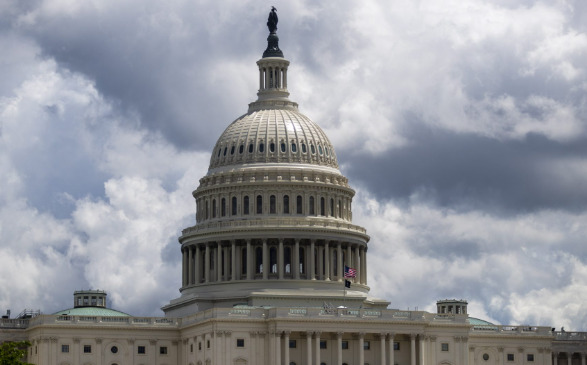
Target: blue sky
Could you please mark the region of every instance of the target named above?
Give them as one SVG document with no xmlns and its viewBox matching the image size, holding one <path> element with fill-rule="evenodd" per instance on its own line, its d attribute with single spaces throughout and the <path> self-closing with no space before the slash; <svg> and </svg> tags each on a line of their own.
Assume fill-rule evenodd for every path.
<svg viewBox="0 0 587 365">
<path fill-rule="evenodd" d="M 587 331 L 587 62 L 587 4 L 581 1 L 339 1 L 335 2 L 169 1 L 32 1 L 0 0 L 0 253 L 0 310 L 31 308 L 50 313 L 71 306 L 73 290 L 89 288 L 106 290 L 114 308 L 137 315 L 161 315 L 160 307 L 179 295 L 181 258 L 177 238 L 182 228 L 194 224 L 195 206 L 191 193 L 206 172 L 213 143 L 230 122 L 246 111 L 248 103 L 256 99 L 257 62 L 266 46 L 266 16 L 272 4 L 278 9 L 280 46 L 291 63 L 287 78 L 292 100 L 327 132 L 336 149 L 341 169 L 357 192 L 353 205 L 353 221 L 367 228 L 369 235 L 369 281 L 373 295 L 391 300 L 393 308 L 435 310 L 436 299 L 467 298 L 471 315 L 506 324 L 533 324 Z"/>
</svg>

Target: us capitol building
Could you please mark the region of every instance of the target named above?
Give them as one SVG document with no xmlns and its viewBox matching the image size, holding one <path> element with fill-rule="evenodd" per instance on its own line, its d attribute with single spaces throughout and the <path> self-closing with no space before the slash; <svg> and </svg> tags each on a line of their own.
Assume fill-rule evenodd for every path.
<svg viewBox="0 0 587 365">
<path fill-rule="evenodd" d="M 340 171 L 334 147 L 322 129 L 298 110 L 298 104 L 290 100 L 288 89 L 288 63 L 278 45 L 276 12 L 273 8 L 268 19 L 268 46 L 259 62 L 259 87 L 257 100 L 249 104 L 248 112 L 229 125 L 213 147 L 208 171 L 192 194 L 197 204 L 195 225 L 184 229 L 180 238 L 183 269 L 181 295 L 163 307 L 165 317 L 135 317 L 106 307 L 106 292 L 97 290 L 75 291 L 73 307 L 51 315 L 25 312 L 15 318 L 6 315 L 0 322 L 0 341 L 28 340 L 32 343 L 26 361 L 41 365 L 173 365 L 259 364 L 281 365 L 586 365 L 587 334 L 579 332 L 557 332 L 551 327 L 497 325 L 468 316 L 466 300 L 439 300 L 436 313 L 389 309 L 390 302 L 369 295 L 367 254 L 369 237 L 365 229 L 352 223 L 352 200 L 354 191 Z"/>
</svg>

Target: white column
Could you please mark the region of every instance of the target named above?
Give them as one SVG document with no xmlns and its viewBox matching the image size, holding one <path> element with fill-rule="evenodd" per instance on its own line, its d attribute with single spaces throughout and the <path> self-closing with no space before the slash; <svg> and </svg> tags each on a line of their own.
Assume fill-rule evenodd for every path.
<svg viewBox="0 0 587 365">
<path fill-rule="evenodd" d="M 364 336 L 365 334 L 361 332 L 360 334 L 359 332 L 359 344 L 358 342 L 359 350 L 359 364 L 364 364 Z"/>
<path fill-rule="evenodd" d="M 279 278 L 281 281 L 284 277 L 284 247 L 283 238 L 279 238 L 278 253 L 278 270 Z"/>
<path fill-rule="evenodd" d="M 187 277 L 188 285 L 190 285 L 194 284 L 193 275 L 195 274 L 193 273 L 194 267 L 194 258 L 193 247 L 188 247 L 188 272 Z"/>
<path fill-rule="evenodd" d="M 416 365 L 416 334 L 412 334 L 410 335 L 411 343 L 411 356 L 410 360 L 411 360 L 410 364 L 412 365 Z"/>
<path fill-rule="evenodd" d="M 306 333 L 307 351 L 306 355 L 307 353 L 306 363 L 307 365 L 311 365 L 312 363 L 312 350 L 311 352 L 312 344 L 311 342 L 312 338 L 312 333 L 311 331 L 307 331 Z"/>
<path fill-rule="evenodd" d="M 342 340 L 343 332 L 337 332 L 337 365 L 342 365 L 343 361 L 342 356 Z M 285 364 L 288 365 L 290 364 Z"/>
<path fill-rule="evenodd" d="M 394 365 L 394 333 L 390 333 L 389 336 L 389 354 L 388 365 Z"/>
<path fill-rule="evenodd" d="M 343 268 L 344 264 L 342 258 L 343 257 L 342 252 L 342 243 L 338 240 L 337 247 L 337 279 L 340 283 L 342 281 L 343 273 Z"/>
<path fill-rule="evenodd" d="M 383 365 L 387 364 L 386 363 L 386 335 L 385 333 L 381 333 L 380 336 L 380 358 L 381 358 L 379 363 Z"/>
<path fill-rule="evenodd" d="M 231 243 L 231 259 L 232 263 L 231 266 L 232 272 L 231 279 L 232 281 L 236 280 L 238 275 L 237 270 L 237 263 L 236 244 L 236 240 L 232 240 Z"/>
<path fill-rule="evenodd" d="M 568 365 L 572 365 L 572 353 L 568 352 L 567 353 L 567 363 Z"/>
<path fill-rule="evenodd" d="M 269 255 L 268 251 L 267 240 L 263 238 L 262 245 L 262 252 L 263 258 L 262 256 L 263 274 L 263 280 L 267 280 L 268 278 L 268 273 L 270 269 L 269 266 Z"/>
<path fill-rule="evenodd" d="M 290 363 L 290 358 L 289 339 L 290 331 L 284 331 L 284 365 L 289 365 Z"/>
<path fill-rule="evenodd" d="M 182 284 L 183 286 L 187 286 L 187 274 L 188 270 L 187 259 L 188 255 L 187 248 L 182 251 Z"/>
<path fill-rule="evenodd" d="M 320 331 L 316 331 L 315 333 L 314 331 L 315 337 L 315 364 L 320 365 L 320 337 L 321 333 Z"/>
<path fill-rule="evenodd" d="M 328 281 L 331 279 L 330 274 L 331 276 L 330 269 L 330 265 L 331 257 L 329 245 L 329 241 L 325 239 L 324 250 L 324 263 L 325 267 L 324 270 L 325 274 L 325 278 L 324 280 Z"/>
<path fill-rule="evenodd" d="M 349 266 L 354 268 L 354 266 L 352 262 L 352 255 L 351 244 L 349 243 L 347 243 L 347 251 L 345 265 Z"/>
<path fill-rule="evenodd" d="M 276 332 L 275 335 L 275 345 L 276 343 L 275 350 L 275 361 L 274 363 L 278 365 L 281 364 L 281 332 Z"/>
<path fill-rule="evenodd" d="M 210 246 L 208 242 L 207 241 L 205 248 L 205 254 L 204 273 L 205 281 L 207 284 L 210 280 Z"/>
<path fill-rule="evenodd" d="M 195 269 L 194 278 L 194 282 L 195 284 L 199 284 L 201 280 L 200 274 L 201 270 L 201 265 L 200 267 L 201 259 L 201 250 L 198 244 L 195 247 L 195 258 L 194 271 Z"/>
<path fill-rule="evenodd" d="M 299 239 L 295 239 L 294 252 L 293 256 L 294 258 L 294 263 L 293 268 L 294 278 L 296 279 L 300 279 L 300 265 L 299 244 Z M 307 271 L 307 267 L 306 265 L 306 269 Z M 290 364 L 285 364 L 288 365 Z"/>
<path fill-rule="evenodd" d="M 315 280 L 315 240 L 312 239 L 310 243 L 309 263 L 308 264 L 309 269 L 308 272 L 308 279 Z"/>
<path fill-rule="evenodd" d="M 216 251 L 216 265 L 217 263 L 216 272 L 216 281 L 218 282 L 222 281 L 222 248 L 221 241 L 218 241 L 215 249 Z"/>
<path fill-rule="evenodd" d="M 420 347 L 419 360 L 419 365 L 426 365 L 425 359 L 426 349 L 426 336 L 425 336 L 421 334 L 417 336 L 419 337 L 418 338 Z"/>
<path fill-rule="evenodd" d="M 361 283 L 362 278 L 361 271 L 359 250 L 359 246 L 355 246 L 354 249 L 354 258 L 355 262 L 354 267 L 356 271 L 356 275 L 355 282 L 360 283 Z"/>
</svg>

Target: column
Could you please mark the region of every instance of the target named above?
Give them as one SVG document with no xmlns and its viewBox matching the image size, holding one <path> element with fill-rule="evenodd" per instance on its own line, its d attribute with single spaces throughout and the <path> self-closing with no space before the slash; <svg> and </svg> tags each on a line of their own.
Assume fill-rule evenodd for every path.
<svg viewBox="0 0 587 365">
<path fill-rule="evenodd" d="M 205 251 L 205 255 L 204 272 L 205 283 L 208 283 L 210 280 L 210 247 L 209 243 L 206 243 Z"/>
<path fill-rule="evenodd" d="M 97 359 L 96 363 L 98 364 L 102 364 L 102 343 L 102 339 L 97 337 L 96 342 Z M 156 344 L 156 341 L 151 341 L 151 344 Z M 156 350 L 156 347 L 155 348 Z"/>
<path fill-rule="evenodd" d="M 412 365 L 416 365 L 416 334 L 410 334 L 411 344 L 411 356 L 410 360 L 411 360 L 410 364 Z"/>
<path fill-rule="evenodd" d="M 283 87 L 286 88 L 287 88 L 287 68 L 284 69 L 283 78 Z M 288 365 L 290 364 L 285 364 Z"/>
<path fill-rule="evenodd" d="M 586 365 L 586 354 L 584 353 L 582 353 L 580 354 L 581 358 L 581 365 Z"/>
<path fill-rule="evenodd" d="M 359 349 L 359 364 L 364 364 L 364 337 L 365 333 L 361 332 L 360 334 L 359 332 L 359 345 L 358 343 Z M 414 365 L 413 363 L 412 365 Z"/>
<path fill-rule="evenodd" d="M 385 365 L 386 363 L 386 333 L 381 333 L 380 336 L 380 364 Z"/>
<path fill-rule="evenodd" d="M 227 246 L 222 248 L 222 250 L 224 254 L 223 265 L 223 270 L 224 272 L 223 277 L 223 281 L 228 281 L 230 280 L 230 276 L 229 267 L 231 267 L 231 265 L 229 262 L 230 257 L 229 256 L 229 252 L 230 248 Z"/>
<path fill-rule="evenodd" d="M 307 365 L 311 365 L 312 363 L 312 350 L 311 352 L 312 345 L 311 341 L 312 337 L 312 333 L 311 331 L 307 331 L 306 333 L 307 347 L 307 356 L 306 363 Z"/>
<path fill-rule="evenodd" d="M 342 365 L 343 361 L 342 356 L 342 340 L 343 332 L 337 332 L 337 365 Z"/>
<path fill-rule="evenodd" d="M 260 69 L 259 72 L 259 89 L 262 90 L 264 89 L 264 84 L 263 80 L 264 82 L 263 73 L 263 69 Z"/>
<path fill-rule="evenodd" d="M 324 270 L 325 276 L 324 280 L 328 281 L 332 278 L 329 277 L 331 276 L 330 269 L 331 253 L 330 255 L 329 241 L 325 239 L 324 244 L 324 266 L 325 264 Z"/>
<path fill-rule="evenodd" d="M 360 260 L 359 250 L 359 246 L 355 246 L 354 249 L 355 254 L 354 255 L 355 264 L 354 264 L 356 272 L 356 275 L 355 282 L 360 283 L 361 283 L 362 278 L 361 273 L 361 268 L 359 258 Z"/>
<path fill-rule="evenodd" d="M 188 257 L 187 249 L 183 249 L 185 250 L 182 250 L 182 286 L 186 286 L 187 284 L 187 255 Z"/>
<path fill-rule="evenodd" d="M 190 285 L 194 284 L 193 279 L 194 262 L 194 258 L 193 247 L 188 247 L 188 265 L 187 284 Z"/>
<path fill-rule="evenodd" d="M 567 363 L 568 365 L 572 365 L 572 357 L 573 353 L 567 352 Z"/>
<path fill-rule="evenodd" d="M 343 258 L 342 251 L 342 243 L 338 240 L 337 247 L 337 279 L 340 283 L 343 279 L 343 268 L 344 264 L 342 258 Z"/>
<path fill-rule="evenodd" d="M 284 331 L 284 363 L 285 365 L 289 365 L 290 363 L 290 354 L 289 341 L 290 331 Z"/>
<path fill-rule="evenodd" d="M 463 365 L 468 365 L 469 363 L 470 352 L 468 344 L 468 337 L 462 337 L 462 344 L 464 356 L 463 363 Z"/>
<path fill-rule="evenodd" d="M 419 359 L 419 365 L 425 365 L 426 363 L 425 364 L 426 344 L 427 336 L 422 335 L 424 334 L 419 334 L 418 336 L 420 348 Z"/>
<path fill-rule="evenodd" d="M 504 347 L 498 347 L 498 350 L 500 358 L 500 364 L 503 365 L 504 365 L 504 360 L 505 362 L 504 355 Z"/>
<path fill-rule="evenodd" d="M 275 333 L 275 345 L 276 343 L 275 350 L 275 364 L 281 364 L 281 331 L 280 333 L 279 331 Z"/>
<path fill-rule="evenodd" d="M 215 249 L 216 253 L 216 262 L 217 266 L 216 267 L 216 282 L 218 282 L 222 281 L 222 241 L 218 241 Z"/>
<path fill-rule="evenodd" d="M 367 280 L 366 263 L 366 249 L 363 247 L 360 248 L 361 273 L 361 284 L 367 284 Z"/>
<path fill-rule="evenodd" d="M 311 239 L 310 243 L 310 247 L 308 267 L 309 267 L 308 274 L 308 279 L 315 280 L 315 240 Z"/>
<path fill-rule="evenodd" d="M 267 240 L 263 238 L 262 243 L 262 261 L 263 269 L 262 267 L 263 275 L 263 280 L 267 280 L 268 278 L 268 274 L 270 270 L 269 265 L 269 256 L 268 251 Z"/>
<path fill-rule="evenodd" d="M 435 364 L 437 363 L 436 350 L 436 336 L 430 336 L 430 341 L 431 355 L 430 364 Z"/>
<path fill-rule="evenodd" d="M 320 336 L 321 332 L 320 331 L 316 331 L 315 333 L 314 331 L 315 337 L 315 363 L 316 365 L 320 365 Z"/>
<path fill-rule="evenodd" d="M 293 268 L 294 279 L 299 280 L 300 278 L 300 260 L 299 249 L 300 251 L 299 244 L 299 239 L 295 239 L 294 251 L 293 256 L 294 263 Z M 307 263 L 306 265 L 306 271 L 307 269 Z M 289 365 L 289 363 L 285 364 Z"/>
<path fill-rule="evenodd" d="M 347 243 L 347 251 L 345 265 L 355 268 L 352 262 L 352 255 L 351 244 L 349 243 Z"/>
<path fill-rule="evenodd" d="M 194 280 L 195 284 L 199 284 L 201 281 L 201 275 L 200 277 L 201 269 L 201 252 L 200 248 L 197 244 L 195 247 L 195 263 L 194 268 L 195 266 Z"/>
<path fill-rule="evenodd" d="M 257 337 L 257 332 L 253 331 L 250 332 L 251 346 L 251 351 L 249 351 L 250 355 L 251 364 L 256 364 L 257 358 L 256 360 L 257 345 L 256 341 Z"/>
<path fill-rule="evenodd" d="M 284 277 L 284 247 L 283 238 L 279 238 L 278 253 L 278 270 L 279 278 L 281 281 Z"/>
<path fill-rule="evenodd" d="M 247 280 L 252 280 L 253 258 L 254 255 L 252 254 L 251 245 L 251 240 L 247 238 L 246 245 L 246 259 L 247 265 L 246 272 L 247 270 L 246 276 Z"/>
<path fill-rule="evenodd" d="M 232 273 L 231 278 L 232 282 L 236 280 L 239 273 L 237 271 L 237 263 L 236 244 L 236 240 L 231 240 L 231 262 L 232 260 L 231 267 Z"/>
<path fill-rule="evenodd" d="M 390 333 L 389 336 L 389 354 L 388 365 L 394 365 L 394 354 L 394 333 Z"/>
</svg>

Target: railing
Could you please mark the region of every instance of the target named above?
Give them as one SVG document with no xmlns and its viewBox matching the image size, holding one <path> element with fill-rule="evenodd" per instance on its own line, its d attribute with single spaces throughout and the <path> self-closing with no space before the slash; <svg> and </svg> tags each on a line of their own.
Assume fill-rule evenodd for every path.
<svg viewBox="0 0 587 365">
<path fill-rule="evenodd" d="M 530 334 L 534 335 L 537 334 L 541 334 L 548 335 L 552 333 L 550 327 L 521 325 L 520 326 L 502 325 L 475 325 L 470 328 L 474 332 L 493 332 L 505 334 Z"/>
<path fill-rule="evenodd" d="M 262 228 L 271 227 L 300 227 L 323 228 L 330 228 L 340 230 L 344 230 L 366 234 L 366 229 L 362 227 L 349 223 L 340 221 L 336 221 L 328 219 L 286 218 L 273 218 L 268 217 L 260 219 L 254 218 L 250 219 L 232 220 L 201 223 L 183 230 L 181 235 L 185 235 L 212 230 L 239 228 L 253 228 L 258 227 Z"/>
<path fill-rule="evenodd" d="M 0 328 L 9 329 L 21 329 L 28 328 L 30 319 L 15 319 L 4 318 L 0 319 Z"/>
<path fill-rule="evenodd" d="M 180 322 L 180 320 L 175 318 L 151 317 L 123 317 L 101 316 L 83 316 L 61 315 L 41 315 L 26 321 L 27 327 L 31 327 L 41 325 L 53 324 L 58 325 L 68 325 L 78 323 L 91 324 L 101 326 L 118 326 L 122 325 L 135 326 L 143 326 L 147 325 L 160 327 L 161 326 L 177 326 Z M 1 326 L 2 322 L 0 322 L 0 328 Z"/>
<path fill-rule="evenodd" d="M 557 332 L 554 332 L 556 342 L 557 341 L 587 341 L 587 332 L 570 332 L 556 331 Z"/>
</svg>

